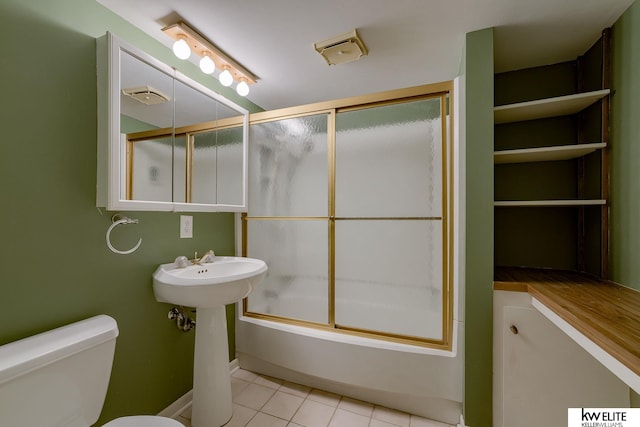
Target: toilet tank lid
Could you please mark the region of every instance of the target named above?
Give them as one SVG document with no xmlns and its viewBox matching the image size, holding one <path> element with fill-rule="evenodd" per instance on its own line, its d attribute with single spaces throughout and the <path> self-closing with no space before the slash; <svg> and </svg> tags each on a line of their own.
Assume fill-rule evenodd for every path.
<svg viewBox="0 0 640 427">
<path fill-rule="evenodd" d="M 0 384 L 33 370 L 116 338 L 118 334 L 117 322 L 108 315 L 99 315 L 93 317 L 0 346 Z"/>
</svg>

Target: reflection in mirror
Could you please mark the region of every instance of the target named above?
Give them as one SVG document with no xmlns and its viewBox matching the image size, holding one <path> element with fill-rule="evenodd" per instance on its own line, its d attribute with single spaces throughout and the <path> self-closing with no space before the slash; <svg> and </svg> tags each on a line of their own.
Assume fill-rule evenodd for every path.
<svg viewBox="0 0 640 427">
<path fill-rule="evenodd" d="M 172 139 L 169 137 L 144 140 L 135 142 L 129 141 L 128 156 L 131 171 L 135 170 L 137 174 L 128 173 L 131 177 L 126 199 L 172 202 L 171 192 L 172 186 Z"/>
<path fill-rule="evenodd" d="M 243 153 L 243 133 L 242 122 L 237 112 L 208 95 L 176 79 L 173 83 L 173 111 L 157 108 L 158 117 L 148 115 L 151 111 L 137 111 L 129 106 L 130 115 L 121 114 L 121 129 L 135 130 L 126 134 L 128 173 L 127 200 L 136 200 L 227 205 L 243 205 Z M 156 128 L 148 123 L 142 122 L 142 118 L 162 125 L 168 113 L 173 114 L 173 126 Z M 132 102 L 123 94 L 123 106 Z M 135 64 L 135 58 L 130 59 Z"/>
<path fill-rule="evenodd" d="M 190 201 L 196 203 L 216 203 L 224 205 L 237 205 L 242 203 L 243 163 L 243 128 L 238 126 L 197 133 L 193 135 L 193 151 L 191 196 Z"/>
<path fill-rule="evenodd" d="M 174 173 L 183 176 L 174 178 L 174 201 L 192 203 L 228 205 L 243 205 L 243 136 L 242 127 L 237 128 L 235 133 L 225 128 L 229 120 L 240 125 L 238 112 L 228 107 L 212 97 L 180 81 L 175 82 L 175 154 Z"/>
<path fill-rule="evenodd" d="M 127 185 L 121 197 L 130 200 L 138 200 L 172 202 L 172 171 L 173 141 L 170 130 L 173 126 L 173 78 L 159 70 L 123 51 L 121 51 L 121 60 L 120 133 L 129 135 L 126 138 L 127 167 Z M 152 137 L 146 136 L 151 131 L 158 136 Z"/>
<path fill-rule="evenodd" d="M 176 144 L 177 152 L 175 173 L 181 175 L 175 179 L 174 200 L 178 202 L 195 202 L 191 196 L 194 181 L 204 180 L 200 185 L 204 194 L 199 203 L 216 204 L 215 183 L 215 168 L 208 168 L 207 173 L 203 176 L 194 177 L 190 170 L 193 159 L 193 139 L 189 132 L 195 126 L 207 123 L 213 124 L 217 118 L 217 109 L 219 102 L 211 97 L 180 81 L 176 81 L 175 86 L 176 95 L 175 102 L 175 127 L 176 139 L 180 139 L 181 144 Z M 215 167 L 215 158 L 209 164 Z M 215 156 L 215 149 L 212 154 Z"/>
<path fill-rule="evenodd" d="M 126 133 L 163 128 L 171 128 L 173 124 L 173 78 L 165 73 L 138 59 L 123 50 L 121 56 L 121 70 L 120 75 L 121 89 L 121 132 Z"/>
<path fill-rule="evenodd" d="M 177 134 L 182 133 L 190 126 L 212 121 L 216 120 L 216 112 L 218 101 L 213 98 L 178 80 L 175 80 L 175 122 L 174 126 Z"/>
<path fill-rule="evenodd" d="M 209 131 L 195 134 L 190 136 L 193 146 L 192 173 L 191 177 L 192 181 L 191 192 L 189 201 L 197 203 L 215 203 L 217 199 L 217 184 L 216 180 L 217 172 L 217 131 Z"/>
<path fill-rule="evenodd" d="M 225 205 L 235 205 L 242 204 L 243 197 L 244 168 L 243 161 L 244 157 L 243 130 L 242 126 L 237 126 L 229 128 L 218 130 L 217 156 L 218 166 L 218 203 Z"/>
<path fill-rule="evenodd" d="M 174 157 L 173 168 L 173 198 L 174 202 L 186 202 L 187 186 L 187 138 L 183 133 L 181 135 L 174 135 L 174 149 L 173 153 Z"/>
</svg>

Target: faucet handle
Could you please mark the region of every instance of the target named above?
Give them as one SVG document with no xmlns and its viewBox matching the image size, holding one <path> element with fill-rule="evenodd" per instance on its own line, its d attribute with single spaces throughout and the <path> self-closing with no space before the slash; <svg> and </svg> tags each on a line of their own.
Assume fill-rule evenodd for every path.
<svg viewBox="0 0 640 427">
<path fill-rule="evenodd" d="M 187 267 L 190 264 L 189 261 L 186 256 L 179 256 L 175 259 L 174 263 L 176 267 L 181 268 Z"/>
<path fill-rule="evenodd" d="M 209 250 L 204 254 L 200 260 L 200 262 L 205 263 L 209 263 L 214 262 L 215 258 L 215 254 L 213 250 Z"/>
</svg>

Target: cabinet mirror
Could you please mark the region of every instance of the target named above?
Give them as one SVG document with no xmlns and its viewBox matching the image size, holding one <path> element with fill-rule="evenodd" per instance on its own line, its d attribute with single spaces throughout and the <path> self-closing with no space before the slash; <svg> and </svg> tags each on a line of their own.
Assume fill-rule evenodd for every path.
<svg viewBox="0 0 640 427">
<path fill-rule="evenodd" d="M 111 210 L 217 211 L 246 211 L 246 155 L 248 111 L 108 33 L 98 41 L 99 112 L 98 189 L 97 204 Z"/>
</svg>

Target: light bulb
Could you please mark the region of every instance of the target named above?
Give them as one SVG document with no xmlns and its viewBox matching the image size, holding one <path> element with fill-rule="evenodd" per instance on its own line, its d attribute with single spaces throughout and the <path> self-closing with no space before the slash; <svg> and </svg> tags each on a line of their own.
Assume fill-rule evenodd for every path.
<svg viewBox="0 0 640 427">
<path fill-rule="evenodd" d="M 245 82 L 244 80 L 237 84 L 236 91 L 240 96 L 247 96 L 249 93 L 249 86 L 246 81 Z"/>
<path fill-rule="evenodd" d="M 179 38 L 173 45 L 173 51 L 177 58 L 185 60 L 189 58 L 191 54 L 190 48 L 187 42 L 184 38 Z"/>
<path fill-rule="evenodd" d="M 199 66 L 202 72 L 206 74 L 212 74 L 215 70 L 215 64 L 211 58 L 208 52 L 206 52 L 204 56 L 200 59 Z"/>
<path fill-rule="evenodd" d="M 219 80 L 222 85 L 226 87 L 230 86 L 233 82 L 233 77 L 230 71 L 225 67 L 225 69 L 221 72 L 219 76 Z"/>
</svg>

